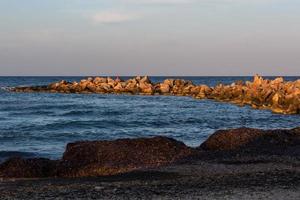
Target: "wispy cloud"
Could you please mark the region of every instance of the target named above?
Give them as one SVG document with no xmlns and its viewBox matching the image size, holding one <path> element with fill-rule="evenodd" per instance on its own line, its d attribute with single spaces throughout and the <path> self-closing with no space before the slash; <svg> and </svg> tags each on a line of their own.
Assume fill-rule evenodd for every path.
<svg viewBox="0 0 300 200">
<path fill-rule="evenodd" d="M 145 4 L 182 4 L 195 2 L 195 0 L 122 0 L 124 1 L 136 3 Z"/>
<path fill-rule="evenodd" d="M 207 3 L 215 4 L 234 3 L 260 3 L 273 2 L 277 0 L 117 0 L 120 1 L 128 3 L 145 4 L 180 4 L 199 3 Z"/>
<path fill-rule="evenodd" d="M 115 11 L 104 11 L 92 15 L 91 18 L 95 23 L 101 23 L 105 24 L 110 23 L 118 23 L 130 21 L 135 20 L 140 17 L 136 14 L 130 13 L 126 13 Z"/>
</svg>

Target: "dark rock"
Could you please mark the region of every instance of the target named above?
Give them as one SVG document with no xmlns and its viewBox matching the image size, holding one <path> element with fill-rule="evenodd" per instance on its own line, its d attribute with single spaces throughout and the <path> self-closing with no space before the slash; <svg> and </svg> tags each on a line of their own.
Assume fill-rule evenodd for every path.
<svg viewBox="0 0 300 200">
<path fill-rule="evenodd" d="M 201 149 L 213 151 L 221 151 L 240 150 L 244 149 L 247 150 L 270 151 L 268 152 L 277 151 L 281 151 L 285 149 L 296 145 L 300 145 L 300 128 L 289 130 L 264 130 L 248 128 L 240 128 L 238 129 L 224 130 L 220 130 L 216 132 L 207 139 L 200 147 Z"/>
<path fill-rule="evenodd" d="M 243 128 L 238 128 L 240 129 L 221 130 L 217 131 L 213 134 L 203 143 L 202 143 L 200 147 L 206 150 L 232 150 L 237 149 L 247 144 L 252 141 L 253 141 L 260 136 L 261 136 L 265 133 L 261 130 L 257 129 Z"/>
<path fill-rule="evenodd" d="M 111 175 L 133 171 L 139 169 L 154 168 L 174 163 L 190 156 L 195 150 L 186 146 L 184 143 L 165 137 L 155 137 L 153 138 L 127 139 L 121 139 L 113 141 L 91 141 L 77 142 L 68 144 L 65 152 L 61 160 L 53 161 L 48 159 L 38 158 L 29 159 L 15 158 L 10 159 L 0 165 L 0 178 L 32 178 L 55 177 L 77 177 L 98 176 Z"/>
<path fill-rule="evenodd" d="M 55 174 L 56 167 L 57 161 L 53 161 L 48 159 L 38 158 L 27 159 L 19 158 L 11 158 L 5 162 L 0 165 L 0 177 L 5 178 L 26 178 L 47 177 L 53 177 Z"/>
<path fill-rule="evenodd" d="M 59 176 L 75 177 L 82 176 L 93 176 L 110 175 L 127 172 L 138 169 L 153 168 L 173 163 L 187 157 L 192 154 L 192 149 L 188 147 L 181 142 L 176 141 L 176 140 L 164 137 L 156 137 L 152 138 L 126 139 L 121 139 L 113 141 L 77 142 L 68 144 L 65 152 L 62 161 L 59 171 Z"/>
</svg>

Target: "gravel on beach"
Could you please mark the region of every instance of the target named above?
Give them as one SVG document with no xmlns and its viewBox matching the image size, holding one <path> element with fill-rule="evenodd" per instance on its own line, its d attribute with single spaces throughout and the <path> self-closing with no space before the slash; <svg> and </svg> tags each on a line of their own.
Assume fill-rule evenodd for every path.
<svg viewBox="0 0 300 200">
<path fill-rule="evenodd" d="M 300 158 L 284 156 L 269 156 L 251 157 L 220 159 L 212 161 L 201 161 L 197 160 L 152 170 L 138 171 L 120 175 L 104 177 L 64 179 L 59 178 L 39 179 L 13 179 L 0 181 L 0 199 L 108 199 L 273 199 L 300 199 Z"/>
</svg>

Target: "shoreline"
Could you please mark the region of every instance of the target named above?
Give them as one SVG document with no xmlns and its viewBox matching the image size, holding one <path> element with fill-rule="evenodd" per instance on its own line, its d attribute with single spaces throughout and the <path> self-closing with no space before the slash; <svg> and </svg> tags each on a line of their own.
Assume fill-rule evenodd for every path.
<svg viewBox="0 0 300 200">
<path fill-rule="evenodd" d="M 52 160 L 45 158 L 29 158 L 13 157 L 0 164 L 0 178 L 6 179 L 13 178 L 37 178 L 60 177 L 84 177 L 107 176 L 122 174 L 138 170 L 151 169 L 168 166 L 173 164 L 189 162 L 191 160 L 209 161 L 214 160 L 224 161 L 228 158 L 237 157 L 241 158 L 249 156 L 259 157 L 267 155 L 272 156 L 288 156 L 292 158 L 300 159 L 300 127 L 292 129 L 279 129 L 267 130 L 248 128 L 239 128 L 235 129 L 219 130 L 214 133 L 198 147 L 190 147 L 181 142 L 174 139 L 162 136 L 158 136 L 146 138 L 107 140 L 89 141 L 79 141 L 67 144 L 66 149 L 61 159 L 56 160 Z"/>
<path fill-rule="evenodd" d="M 200 199 L 298 199 L 300 195 L 300 128 L 285 130 L 280 129 L 274 130 L 265 130 L 246 128 L 219 130 L 212 135 L 197 148 L 191 148 L 178 141 L 172 139 L 161 137 L 142 139 L 123 139 L 111 141 L 90 141 L 69 143 L 61 161 L 68 168 L 60 171 L 66 173 L 61 176 L 48 177 L 44 175 L 52 162 L 46 159 L 11 159 L 0 165 L 0 191 L 2 199 L 51 199 L 55 198 L 68 199 Z M 108 165 L 117 170 L 108 172 L 104 170 Z"/>
<path fill-rule="evenodd" d="M 47 85 L 41 86 L 15 87 L 10 89 L 11 92 L 39 92 L 62 93 L 74 93 L 87 94 L 91 93 L 106 94 L 123 94 L 146 95 L 159 95 L 182 96 L 189 96 L 198 99 L 210 99 L 221 102 L 226 102 L 242 106 L 248 105 L 255 109 L 268 109 L 275 113 L 286 114 L 300 114 L 300 79 L 293 82 L 289 81 L 285 81 L 282 77 L 276 78 L 273 80 L 268 80 L 256 75 L 252 82 L 248 81 L 237 81 L 229 85 L 219 84 L 213 87 L 210 87 L 206 85 L 196 85 L 191 81 L 179 79 L 166 79 L 160 83 L 152 83 L 148 76 L 141 77 L 139 76 L 124 81 L 119 78 L 113 79 L 109 77 L 90 77 L 79 82 L 68 82 L 64 80 Z"/>
</svg>

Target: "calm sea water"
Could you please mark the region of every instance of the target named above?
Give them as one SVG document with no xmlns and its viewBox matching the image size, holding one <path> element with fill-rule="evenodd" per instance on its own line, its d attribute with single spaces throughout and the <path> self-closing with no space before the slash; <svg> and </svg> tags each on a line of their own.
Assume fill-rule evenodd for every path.
<svg viewBox="0 0 300 200">
<path fill-rule="evenodd" d="M 188 97 L 158 96 L 105 95 L 97 94 L 65 94 L 31 93 L 11 93 L 4 89 L 11 86 L 42 85 L 63 79 L 70 81 L 82 79 L 84 77 L 0 77 L 0 161 L 10 156 L 19 155 L 27 157 L 36 156 L 42 156 L 52 158 L 59 158 L 62 154 L 67 143 L 80 140 L 97 140 L 101 139 L 110 140 L 118 138 L 127 138 L 148 137 L 158 135 L 168 136 L 184 142 L 190 146 L 197 146 L 216 130 L 243 126 L 267 129 L 282 128 L 290 128 L 300 126 L 300 115 L 286 115 L 274 114 L 266 110 L 254 110 L 248 107 L 239 107 L 234 105 L 206 100 L 198 100 Z M 251 77 L 179 77 L 185 79 L 191 80 L 196 84 L 206 84 L 212 86 L 218 83 L 231 83 L 237 80 L 251 80 Z M 167 77 L 151 77 L 152 82 L 161 81 Z M 300 77 L 286 77 L 287 80 L 296 80 Z"/>
</svg>

